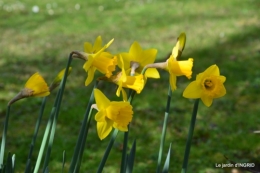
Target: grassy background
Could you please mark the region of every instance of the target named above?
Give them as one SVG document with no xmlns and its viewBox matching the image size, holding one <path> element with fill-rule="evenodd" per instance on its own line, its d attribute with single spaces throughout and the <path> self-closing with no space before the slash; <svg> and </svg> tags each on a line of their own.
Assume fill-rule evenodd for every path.
<svg viewBox="0 0 260 173">
<path fill-rule="evenodd" d="M 127 52 L 134 41 L 138 41 L 144 49 L 153 48 L 158 48 L 157 61 L 164 61 L 174 45 L 180 32 L 186 32 L 187 38 L 186 46 L 181 59 L 194 58 L 193 80 L 199 72 L 216 63 L 220 67 L 221 73 L 227 77 L 225 84 L 227 91 L 227 95 L 221 99 L 215 100 L 210 109 L 201 104 L 199 108 L 198 116 L 189 163 L 189 172 L 210 173 L 217 173 L 230 172 L 230 170 L 215 168 L 215 163 L 227 163 L 223 155 L 239 162 L 259 162 L 260 148 L 259 135 L 251 132 L 260 129 L 259 108 L 260 62 L 260 44 L 259 33 L 260 29 L 259 14 L 260 2 L 256 0 L 195 0 L 176 1 L 168 0 L 121 0 L 109 1 L 101 0 L 77 1 L 59 0 L 54 1 L 46 0 L 36 2 L 32 0 L 19 1 L 15 0 L 0 0 L 0 121 L 4 121 L 7 102 L 21 89 L 30 75 L 37 71 L 43 75 L 49 84 L 58 72 L 65 67 L 68 55 L 73 50 L 82 50 L 84 41 L 92 42 L 100 34 L 106 43 L 112 38 L 116 38 L 109 50 L 114 53 Z M 149 80 L 143 92 L 135 98 L 133 104 L 135 113 L 130 132 L 129 148 L 135 137 L 137 140 L 137 149 L 134 172 L 154 172 L 155 169 L 168 87 L 168 73 L 160 70 L 161 80 Z M 84 86 L 86 74 L 82 68 L 83 62 L 79 60 L 74 60 L 72 65 L 73 69 L 66 86 L 61 112 L 59 118 L 50 167 L 51 172 L 59 172 L 62 158 L 62 151 L 66 150 L 68 159 L 66 167 L 68 167 L 92 85 L 88 87 Z M 38 113 L 41 99 L 34 98 L 20 101 L 12 106 L 7 142 L 7 150 L 17 155 L 17 172 L 23 172 L 34 126 Z M 178 89 L 173 94 L 172 103 L 166 139 L 165 154 L 170 143 L 172 142 L 171 172 L 180 172 L 191 113 L 193 101 L 182 98 L 182 92 L 189 82 L 185 77 L 179 77 L 178 82 Z M 96 133 L 95 122 L 92 122 L 83 159 L 82 172 L 95 172 L 109 139 L 99 140 Z M 119 172 L 123 134 L 120 133 L 107 162 L 104 172 Z M 54 92 L 49 98 L 34 156 L 36 158 L 43 131 L 55 96 Z M 110 98 L 114 98 L 115 87 L 110 84 L 99 86 Z M 33 6 L 39 6 L 39 13 L 32 12 Z"/>
</svg>

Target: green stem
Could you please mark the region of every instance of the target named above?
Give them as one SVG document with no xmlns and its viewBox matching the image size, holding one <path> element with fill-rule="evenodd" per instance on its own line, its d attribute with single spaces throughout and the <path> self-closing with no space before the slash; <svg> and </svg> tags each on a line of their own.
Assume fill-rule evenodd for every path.
<svg viewBox="0 0 260 173">
<path fill-rule="evenodd" d="M 187 139 L 185 151 L 183 163 L 182 169 L 181 173 L 185 173 L 187 172 L 188 162 L 189 155 L 191 146 L 192 138 L 195 126 L 197 113 L 198 109 L 199 101 L 199 99 L 196 99 L 194 105 L 192 116 L 191 123 L 190 121 L 190 126 L 188 134 L 188 138 Z"/>
<path fill-rule="evenodd" d="M 126 169 L 127 149 L 128 137 L 130 129 L 130 125 L 128 125 L 128 131 L 126 132 L 124 132 L 124 137 L 123 148 L 122 152 L 121 165 L 120 173 L 124 173 Z M 136 92 L 134 90 L 130 90 L 129 92 L 129 96 L 128 101 L 131 105 L 133 100 L 133 99 Z"/>
<path fill-rule="evenodd" d="M 123 148 L 122 152 L 121 165 L 120 173 L 124 173 L 125 172 L 126 164 L 127 149 L 128 137 L 130 125 L 128 125 L 128 131 L 126 132 L 124 132 L 124 137 Z"/>
<path fill-rule="evenodd" d="M 0 170 L 2 170 L 4 165 L 3 163 L 4 157 L 5 147 L 6 141 L 6 137 L 8 128 L 8 124 L 10 112 L 10 105 L 8 105 L 7 108 L 6 116 L 4 124 L 4 128 L 2 136 L 1 148 L 0 157 Z"/>
<path fill-rule="evenodd" d="M 81 147 L 79 151 L 79 154 L 77 163 L 76 170 L 73 172 L 79 172 L 81 164 L 82 158 L 84 151 L 86 140 L 88 134 L 88 130 L 90 125 L 91 117 L 93 108 L 91 108 L 88 115 L 87 126 L 86 126 L 84 135 L 83 135 L 84 137 L 82 141 Z"/>
<path fill-rule="evenodd" d="M 69 69 L 72 59 L 72 57 L 73 53 L 71 53 L 69 57 L 69 59 L 66 68 L 63 78 L 59 87 L 59 90 L 57 96 L 58 99 L 57 104 L 56 111 L 54 115 L 53 122 L 52 120 L 51 132 L 50 134 L 48 147 L 46 152 L 44 164 L 43 169 L 43 173 L 48 166 L 50 158 L 51 152 L 52 147 L 56 130 L 56 126 L 59 114 L 59 112 L 63 95 L 67 78 L 68 77 Z"/>
<path fill-rule="evenodd" d="M 50 128 L 51 130 L 52 122 L 53 118 L 56 111 L 56 109 L 54 106 L 51 111 L 51 113 L 47 124 L 43 138 L 40 149 L 37 159 L 36 164 L 34 169 L 34 173 L 38 173 L 39 171 L 39 169 L 41 161 L 43 155 L 44 149 L 46 145 L 49 134 Z"/>
<path fill-rule="evenodd" d="M 44 149 L 46 145 L 48 136 L 49 136 L 50 132 L 50 130 L 52 127 L 54 116 L 59 114 L 59 111 L 63 94 L 69 69 L 72 59 L 72 57 L 73 53 L 70 53 L 66 68 L 65 73 L 59 88 L 58 92 L 56 96 L 55 102 L 50 115 L 47 126 L 46 127 L 43 139 L 41 145 L 40 149 L 36 163 L 35 170 L 34 168 L 34 173 L 38 173 L 38 172 L 43 155 Z"/>
<path fill-rule="evenodd" d="M 34 147 L 37 136 L 39 129 L 43 114 L 45 108 L 46 100 L 47 97 L 44 97 L 42 101 L 42 102 L 39 115 L 37 120 L 36 123 L 33 136 L 30 147 L 30 150 L 28 156 L 28 162 L 30 158 L 31 159 L 32 154 Z"/>
<path fill-rule="evenodd" d="M 81 159 L 84 149 L 87 136 L 88 130 L 89 125 L 88 120 L 90 120 L 89 117 L 89 113 L 92 105 L 94 101 L 94 90 L 97 86 L 98 85 L 98 81 L 97 80 L 92 91 L 89 102 L 87 106 L 87 107 L 82 124 L 79 135 L 77 141 L 74 151 L 70 166 L 69 171 L 69 173 L 73 173 L 76 171 L 74 170 L 79 170 L 80 164 L 78 163 Z"/>
<path fill-rule="evenodd" d="M 109 155 L 111 149 L 113 145 L 115 140 L 118 133 L 118 129 L 114 129 L 112 136 L 108 145 L 105 152 L 103 157 L 100 163 L 98 168 L 97 173 L 102 173 L 102 171 L 106 162 L 107 159 Z"/>
<path fill-rule="evenodd" d="M 165 140 L 167 125 L 169 113 L 171 100 L 172 92 L 170 84 L 168 90 L 168 95 L 166 107 L 164 118 L 162 133 L 160 144 L 159 152 L 158 156 L 157 167 L 157 171 L 155 172 L 159 173 L 161 168 L 162 155 L 163 151 L 164 144 Z"/>
</svg>

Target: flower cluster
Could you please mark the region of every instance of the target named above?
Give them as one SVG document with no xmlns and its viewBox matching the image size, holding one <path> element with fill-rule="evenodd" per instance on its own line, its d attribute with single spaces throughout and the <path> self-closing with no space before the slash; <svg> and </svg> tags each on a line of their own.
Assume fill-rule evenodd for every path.
<svg viewBox="0 0 260 173">
<path fill-rule="evenodd" d="M 105 76 L 101 76 L 96 80 L 102 80 L 114 83 L 118 88 L 115 94 L 119 97 L 122 93 L 123 98 L 121 102 L 110 101 L 100 90 L 95 89 L 94 93 L 98 112 L 95 117 L 97 124 L 98 135 L 101 140 L 105 138 L 111 131 L 113 127 L 121 131 L 127 131 L 133 115 L 132 107 L 127 100 L 126 88 L 131 90 L 138 94 L 141 93 L 148 78 L 153 78 L 157 79 L 161 78 L 157 69 L 163 69 L 169 73 L 169 83 L 172 91 L 177 90 L 176 81 L 178 76 L 186 76 L 189 80 L 192 76 L 193 58 L 190 58 L 186 60 L 178 60 L 181 56 L 186 44 L 186 33 L 181 33 L 178 38 L 176 43 L 172 50 L 171 54 L 165 62 L 154 62 L 157 54 L 157 49 L 152 48 L 148 49 L 143 49 L 137 41 L 133 42 L 128 52 L 124 52 L 113 54 L 106 50 L 108 49 L 115 39 L 111 39 L 107 44 L 103 45 L 101 36 L 98 36 L 93 44 L 86 42 L 84 44 L 84 51 L 80 52 L 74 51 L 75 55 L 73 56 L 84 60 L 83 68 L 87 73 L 87 77 L 85 81 L 85 86 L 87 86 L 93 81 L 96 71 L 98 71 Z M 210 106 L 214 98 L 222 97 L 227 93 L 223 84 L 225 81 L 225 77 L 220 75 L 218 67 L 215 65 L 209 67 L 206 71 L 197 75 L 196 81 L 190 83 L 182 95 L 187 98 L 200 98 L 206 106 Z M 58 74 L 58 75 L 49 88 L 43 78 L 36 72 L 27 82 L 24 89 L 19 93 L 17 97 L 10 101 L 10 104 L 19 99 L 32 96 L 39 97 L 47 96 L 53 89 L 59 85 L 64 75 L 65 69 Z"/>
</svg>

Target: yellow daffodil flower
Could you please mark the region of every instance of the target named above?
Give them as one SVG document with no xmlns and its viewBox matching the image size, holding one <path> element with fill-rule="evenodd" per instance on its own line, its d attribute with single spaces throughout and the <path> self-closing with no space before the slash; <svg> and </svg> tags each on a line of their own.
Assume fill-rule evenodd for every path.
<svg viewBox="0 0 260 173">
<path fill-rule="evenodd" d="M 167 69 L 170 75 L 169 79 L 170 83 L 170 84 L 172 91 L 176 90 L 176 80 L 177 76 L 181 76 L 185 75 L 188 79 L 190 79 L 192 74 L 193 60 L 192 58 L 187 59 L 189 60 L 178 61 L 173 58 L 173 56 L 169 56 L 171 57 L 167 60 Z"/>
<path fill-rule="evenodd" d="M 172 53 L 168 59 L 167 60 L 167 65 L 166 69 L 169 73 L 170 75 L 169 80 L 172 91 L 176 90 L 176 77 L 185 75 L 188 79 L 190 79 L 192 74 L 193 60 L 194 59 L 190 58 L 187 60 L 181 61 L 177 61 L 177 58 L 180 57 L 181 54 L 185 46 L 186 38 L 186 37 L 185 33 L 181 33 L 175 46 L 172 51 Z"/>
<path fill-rule="evenodd" d="M 124 63 L 121 56 L 120 57 L 120 61 L 123 66 L 122 67 L 122 71 L 116 75 L 111 77 L 111 81 L 118 85 L 118 88 L 116 94 L 119 98 L 120 94 L 120 92 L 122 92 L 124 101 L 128 100 L 127 99 L 127 96 L 125 90 L 122 88 L 127 88 L 135 90 L 138 94 L 141 92 L 144 87 L 144 76 L 141 74 L 134 76 L 127 76 L 124 67 Z"/>
<path fill-rule="evenodd" d="M 22 99 L 22 98 L 31 97 L 42 97 L 47 96 L 51 93 L 49 91 L 49 86 L 48 88 L 47 84 L 41 75 L 37 72 L 31 76 L 26 83 L 24 89 L 15 96 L 15 97 L 7 104 L 10 105 L 16 101 Z"/>
<path fill-rule="evenodd" d="M 110 101 L 100 90 L 96 89 L 94 91 L 94 96 L 96 101 L 97 109 L 98 107 L 98 112 L 95 116 L 95 120 L 97 121 L 97 130 L 99 138 L 102 140 L 108 136 L 111 131 L 113 127 L 121 131 L 128 131 L 128 124 L 131 122 L 133 114 L 132 107 L 129 102 L 120 102 Z"/>
<path fill-rule="evenodd" d="M 60 85 L 60 83 L 62 80 L 65 73 L 65 70 L 67 69 L 62 69 L 64 70 L 61 70 L 53 81 L 49 88 L 50 91 L 54 90 L 56 87 Z M 69 67 L 68 74 L 69 75 L 72 69 L 72 67 Z"/>
<path fill-rule="evenodd" d="M 85 82 L 85 85 L 88 86 L 92 81 L 96 70 L 100 71 L 101 73 L 106 75 L 106 77 L 110 77 L 111 76 L 113 71 L 114 71 L 117 64 L 117 58 L 112 56 L 110 53 L 103 51 L 107 48 L 112 44 L 113 40 L 113 39 L 108 43 L 104 46 L 102 48 L 102 40 L 100 36 L 96 39 L 96 40 L 93 46 L 89 43 L 87 41 L 84 45 L 84 51 L 86 52 L 85 59 L 87 60 L 83 66 L 83 67 L 88 74 L 88 76 Z"/>
<path fill-rule="evenodd" d="M 226 78 L 225 76 L 221 76 L 217 65 L 212 65 L 203 72 L 197 75 L 196 79 L 197 80 L 192 82 L 188 85 L 184 91 L 183 96 L 186 98 L 190 98 L 194 99 L 197 98 L 201 98 L 202 102 L 208 107 L 212 104 L 214 98 L 218 98 L 223 96 L 226 94 L 226 90 L 223 84 L 225 82 Z"/>
<path fill-rule="evenodd" d="M 155 49 L 151 49 L 143 50 L 139 44 L 138 42 L 134 42 L 131 46 L 129 52 L 130 53 L 123 53 L 119 54 L 122 55 L 124 63 L 124 69 L 128 70 L 127 71 L 133 66 L 130 66 L 134 63 L 135 63 L 139 64 L 136 66 L 135 73 L 140 74 L 145 66 L 154 62 L 157 54 L 157 50 Z M 146 70 L 145 75 L 146 77 L 151 78 L 160 78 L 160 76 L 156 68 L 150 68 Z M 121 69 L 123 68 L 122 65 L 123 64 L 118 64 Z"/>
</svg>

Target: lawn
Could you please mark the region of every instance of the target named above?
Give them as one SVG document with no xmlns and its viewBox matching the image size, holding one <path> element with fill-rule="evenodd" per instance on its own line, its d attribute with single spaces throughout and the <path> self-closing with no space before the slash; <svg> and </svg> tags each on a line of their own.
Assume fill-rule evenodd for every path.
<svg viewBox="0 0 260 173">
<path fill-rule="evenodd" d="M 254 0 L 195 0 L 176 1 L 168 0 L 117 0 L 113 1 L 97 0 L 82 1 L 44 0 L 40 1 L 26 0 L 22 1 L 12 0 L 0 0 L 0 121 L 4 122 L 7 102 L 22 89 L 27 79 L 34 73 L 39 71 L 49 84 L 59 71 L 65 68 L 69 53 L 74 50 L 83 50 L 83 42 L 93 42 L 97 36 L 101 35 L 105 43 L 115 38 L 115 40 L 108 50 L 113 53 L 128 52 L 131 44 L 135 41 L 139 42 L 143 49 L 156 48 L 158 52 L 156 61 L 165 61 L 176 42 L 177 37 L 181 32 L 185 32 L 187 36 L 187 42 L 181 60 L 185 60 L 190 57 L 194 58 L 193 76 L 191 80 L 195 80 L 197 74 L 203 71 L 212 64 L 217 64 L 222 75 L 226 76 L 225 86 L 228 93 L 222 98 L 214 100 L 213 105 L 209 108 L 200 103 L 189 161 L 189 172 L 208 173 L 219 173 L 230 172 L 230 168 L 224 169 L 214 167 L 216 163 L 228 163 L 224 155 L 230 159 L 239 162 L 250 162 L 259 163 L 260 150 L 259 135 L 252 132 L 260 129 L 259 89 L 260 85 L 260 22 L 260 1 Z M 155 172 L 167 95 L 169 73 L 161 70 L 159 80 L 149 79 L 141 94 L 135 96 L 133 103 L 134 115 L 129 134 L 129 149 L 136 138 L 137 146 L 134 173 Z M 93 84 L 87 87 L 83 85 L 87 75 L 82 67 L 84 62 L 76 58 L 72 63 L 72 71 L 67 81 L 56 133 L 50 164 L 50 172 L 60 172 L 63 149 L 67 152 L 66 170 L 68 168 L 82 120 Z M 181 171 L 185 145 L 194 100 L 182 98 L 183 91 L 190 81 L 184 77 L 179 77 L 177 85 L 178 89 L 172 93 L 171 105 L 163 161 L 166 156 L 168 147 L 172 142 L 172 149 L 170 171 L 174 173 Z M 12 105 L 7 140 L 6 150 L 16 154 L 17 163 L 16 172 L 23 172 L 32 135 L 42 98 L 28 98 L 20 101 Z M 94 118 L 91 124 L 81 167 L 81 172 L 95 172 L 110 138 L 100 141 L 97 135 Z M 123 133 L 119 133 L 103 172 L 119 172 L 123 139 Z M 45 113 L 33 157 L 36 159 L 46 123 L 55 97 L 56 91 L 48 97 Z M 115 97 L 116 85 L 103 83 L 99 87 L 111 99 L 120 99 Z M 100 72 L 96 77 L 101 76 Z"/>
</svg>

